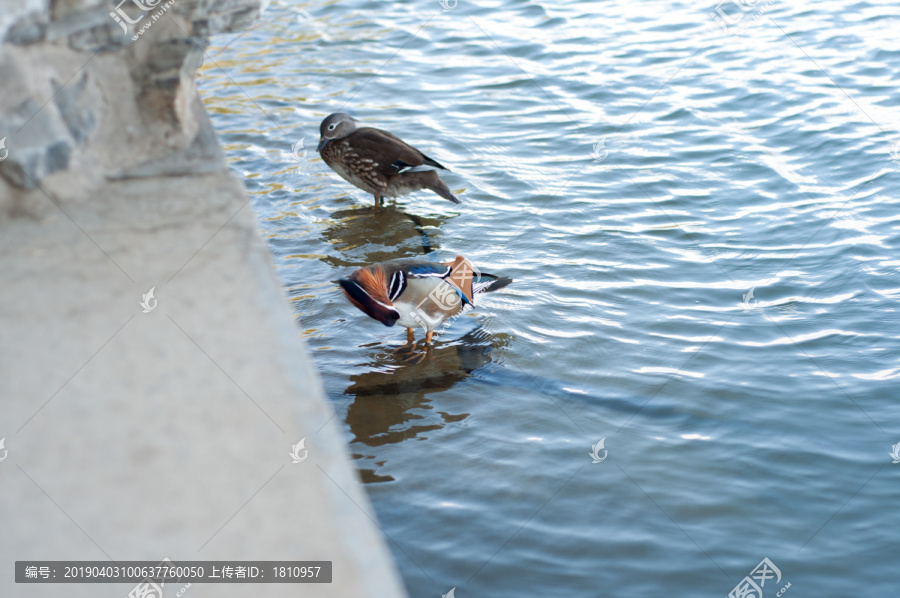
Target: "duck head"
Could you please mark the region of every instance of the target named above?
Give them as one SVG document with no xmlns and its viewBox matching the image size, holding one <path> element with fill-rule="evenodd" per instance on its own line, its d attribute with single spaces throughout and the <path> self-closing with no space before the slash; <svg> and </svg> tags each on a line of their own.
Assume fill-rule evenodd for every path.
<svg viewBox="0 0 900 598">
<path fill-rule="evenodd" d="M 380 266 L 371 268 L 362 268 L 353 273 L 350 277 L 338 281 L 345 294 L 352 304 L 371 317 L 381 322 L 386 326 L 394 326 L 400 317 L 400 313 L 393 305 L 388 296 L 388 286 L 386 273 Z"/>
<path fill-rule="evenodd" d="M 325 118 L 320 125 L 320 139 L 317 150 L 320 151 L 326 146 L 328 142 L 334 139 L 341 139 L 353 133 L 357 128 L 356 124 L 357 120 L 348 114 L 344 113 L 334 113 Z"/>
</svg>

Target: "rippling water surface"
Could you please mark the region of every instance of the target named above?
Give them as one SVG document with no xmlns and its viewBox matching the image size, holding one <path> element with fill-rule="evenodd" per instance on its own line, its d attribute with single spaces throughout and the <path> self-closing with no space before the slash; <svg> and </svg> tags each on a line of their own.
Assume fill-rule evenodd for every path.
<svg viewBox="0 0 900 598">
<path fill-rule="evenodd" d="M 899 442 L 900 167 L 900 94 L 900 7 L 890 2 L 768 2 L 720 5 L 731 25 L 726 33 L 713 20 L 714 3 L 497 0 L 432 2 L 276 2 L 251 31 L 218 38 L 206 57 L 199 86 L 235 173 L 242 177 L 284 283 L 411 596 L 533 596 L 725 596 L 766 556 L 781 572 L 763 586 L 763 595 L 812 596 L 895 596 L 900 588 L 900 468 L 888 453 Z M 419 365 L 393 355 L 406 334 L 368 319 L 345 300 L 334 281 L 361 265 L 408 255 L 446 261 L 458 253 L 516 282 L 453 323 Z M 393 131 L 453 169 L 442 177 L 465 203 L 458 207 L 423 191 L 370 214 L 371 197 L 335 176 L 314 153 L 321 118 L 344 108 L 366 124 Z M 605 460 L 594 464 L 588 452 L 603 438 Z"/>
</svg>

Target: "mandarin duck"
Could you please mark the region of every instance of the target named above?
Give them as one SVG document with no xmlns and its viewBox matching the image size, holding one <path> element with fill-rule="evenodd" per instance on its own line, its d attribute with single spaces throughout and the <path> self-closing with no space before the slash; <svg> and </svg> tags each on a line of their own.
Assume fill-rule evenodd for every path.
<svg viewBox="0 0 900 598">
<path fill-rule="evenodd" d="M 324 119 L 320 126 L 320 140 L 317 149 L 325 163 L 345 180 L 365 191 L 374 195 L 376 209 L 380 206 L 384 197 L 393 198 L 422 189 L 429 189 L 442 197 L 455 203 L 460 203 L 434 169 L 449 170 L 442 165 L 387 131 L 369 127 L 357 128 L 356 119 L 345 113 L 334 113 Z"/>
<path fill-rule="evenodd" d="M 426 344 L 431 345 L 434 330 L 450 318 L 462 312 L 466 305 L 474 305 L 475 297 L 481 293 L 498 290 L 513 282 L 510 278 L 479 272 L 468 259 L 458 254 L 452 263 L 438 263 L 412 258 L 396 259 L 357 269 L 347 278 L 338 281 L 349 301 L 366 314 L 388 326 L 400 325 L 407 328 L 408 343 L 415 344 L 414 328 L 426 329 Z"/>
</svg>

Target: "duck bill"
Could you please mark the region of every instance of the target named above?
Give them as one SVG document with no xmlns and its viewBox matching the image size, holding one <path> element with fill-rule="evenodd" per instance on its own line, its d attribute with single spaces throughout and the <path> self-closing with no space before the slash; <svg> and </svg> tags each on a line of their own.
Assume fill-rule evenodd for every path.
<svg viewBox="0 0 900 598">
<path fill-rule="evenodd" d="M 321 152 L 323 148 L 327 145 L 330 140 L 326 138 L 322 137 L 319 141 L 317 148 L 317 151 Z"/>
</svg>

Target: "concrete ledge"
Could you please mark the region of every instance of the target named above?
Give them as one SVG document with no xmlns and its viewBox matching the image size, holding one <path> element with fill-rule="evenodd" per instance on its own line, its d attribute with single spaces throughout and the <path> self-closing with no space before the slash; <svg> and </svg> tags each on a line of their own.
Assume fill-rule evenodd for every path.
<svg viewBox="0 0 900 598">
<path fill-rule="evenodd" d="M 190 3 L 167 25 L 162 18 L 134 46 L 117 42 L 94 54 L 82 49 L 110 38 L 109 26 L 93 16 L 102 6 L 95 0 L 57 0 L 49 7 L 0 25 L 0 30 L 18 31 L 20 45 L 0 45 L 0 71 L 18 84 L 0 99 L 0 138 L 7 137 L 8 156 L 0 149 L 0 313 L 0 439 L 6 439 L 0 454 L 0 596 L 126 596 L 134 584 L 15 585 L 12 565 L 15 560 L 333 560 L 335 581 L 327 585 L 192 585 L 185 596 L 406 596 L 352 463 L 337 419 L 327 400 L 275 273 L 241 182 L 228 174 L 214 135 L 193 88 L 196 39 L 184 44 L 184 31 L 210 33 L 246 22 L 251 1 Z M 179 38 L 179 52 L 154 60 L 153 45 Z M 303 438 L 305 459 L 295 464 L 289 452 Z M 47 39 L 48 31 L 71 31 L 70 37 Z"/>
</svg>

